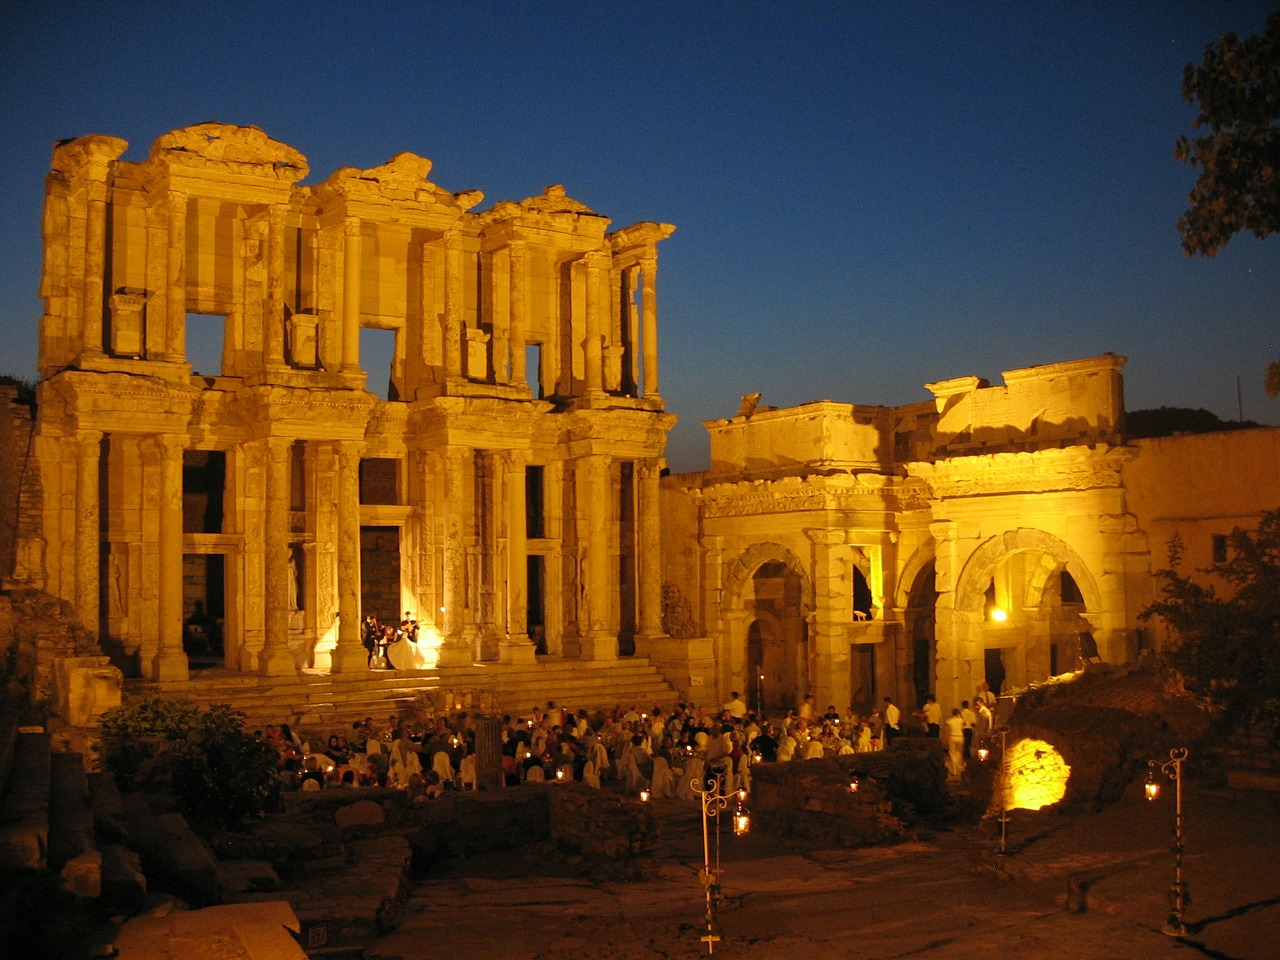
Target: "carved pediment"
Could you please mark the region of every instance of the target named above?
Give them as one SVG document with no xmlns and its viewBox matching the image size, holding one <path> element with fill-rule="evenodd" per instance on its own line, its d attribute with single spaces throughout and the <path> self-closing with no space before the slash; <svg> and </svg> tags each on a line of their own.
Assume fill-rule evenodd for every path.
<svg viewBox="0 0 1280 960">
<path fill-rule="evenodd" d="M 273 139 L 257 127 L 207 122 L 172 131 L 157 138 L 151 147 L 150 156 L 152 160 L 187 165 L 210 164 L 256 176 L 267 176 L 292 182 L 302 179 L 309 171 L 309 166 L 303 154 L 288 145 Z"/>
</svg>

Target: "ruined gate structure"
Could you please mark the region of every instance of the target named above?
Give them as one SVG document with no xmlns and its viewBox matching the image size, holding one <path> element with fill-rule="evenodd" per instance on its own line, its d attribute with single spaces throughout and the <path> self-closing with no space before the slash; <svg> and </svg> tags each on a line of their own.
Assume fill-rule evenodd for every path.
<svg viewBox="0 0 1280 960">
<path fill-rule="evenodd" d="M 139 674 L 160 680 L 186 679 L 194 643 L 232 669 L 278 675 L 306 667 L 338 673 L 367 670 L 359 631 L 363 613 L 396 623 L 407 613 L 422 624 L 418 643 L 399 666 L 532 661 L 535 652 L 605 661 L 662 638 L 658 478 L 670 417 L 660 396 L 656 293 L 657 246 L 675 227 L 648 221 L 610 232 L 610 222 L 553 185 L 540 195 L 477 212 L 479 191 L 449 192 L 430 182 L 431 161 L 406 152 L 371 170 L 345 167 L 311 186 L 305 156 L 254 127 L 206 123 L 163 134 L 140 163 L 124 160 L 125 140 L 90 135 L 56 145 L 46 186 L 37 422 L 32 459 L 43 494 L 42 527 L 17 543 L 14 579 L 61 597 Z M 369 371 L 361 363 L 362 339 L 370 329 L 395 340 L 390 370 Z M 189 348 L 197 334 L 218 344 L 205 369 L 193 369 Z M 386 400 L 365 388 L 387 383 Z"/>
<path fill-rule="evenodd" d="M 1123 357 L 1107 355 L 1004 372 L 1001 386 L 970 376 L 925 385 L 933 400 L 895 408 L 820 401 L 785 409 L 758 406 L 759 395 L 748 395 L 736 417 L 706 422 L 711 442 L 711 469 L 663 481 L 666 593 L 686 600 L 702 647 L 690 666 L 705 689 L 743 692 L 750 704 L 779 712 L 812 691 L 820 711 L 828 704 L 865 713 L 887 695 L 909 710 L 933 692 L 948 711 L 985 682 L 1005 691 L 1072 671 L 1086 661 L 1133 662 L 1164 639 L 1138 617 L 1154 596 L 1153 572 L 1167 564 L 1167 546 L 1175 535 L 1182 541 L 1186 571 L 1209 566 L 1234 526 L 1253 527 L 1263 511 L 1280 505 L 1280 427 L 1135 441 L 1124 436 Z"/>
</svg>

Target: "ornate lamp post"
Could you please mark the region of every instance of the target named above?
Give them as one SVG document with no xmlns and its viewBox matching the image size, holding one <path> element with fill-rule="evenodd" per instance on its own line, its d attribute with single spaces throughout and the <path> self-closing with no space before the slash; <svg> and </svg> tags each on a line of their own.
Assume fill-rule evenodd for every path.
<svg viewBox="0 0 1280 960">
<path fill-rule="evenodd" d="M 1153 802 L 1160 796 L 1160 785 L 1157 772 L 1173 780 L 1175 785 L 1175 811 L 1173 852 L 1174 856 L 1174 879 L 1169 890 L 1170 912 L 1161 931 L 1170 936 L 1184 936 L 1187 932 L 1184 920 L 1185 907 L 1190 903 L 1189 889 L 1184 879 L 1182 870 L 1183 848 L 1182 766 L 1188 755 L 1187 748 L 1171 748 L 1167 762 L 1154 759 L 1148 761 L 1149 772 L 1144 789 L 1146 798 Z"/>
<path fill-rule="evenodd" d="M 1007 803 L 1008 791 L 1008 773 L 1006 744 L 1009 725 L 1003 724 L 998 726 L 991 732 L 992 736 L 1000 738 L 1000 768 L 996 776 L 999 806 L 998 821 L 1000 825 L 1000 835 L 996 850 L 997 856 L 1004 856 L 1007 851 L 1007 826 L 1009 819 Z M 990 751 L 984 744 L 977 752 L 980 762 L 985 762 L 988 758 Z"/>
<path fill-rule="evenodd" d="M 714 953 L 714 944 L 721 940 L 716 914 L 720 888 L 719 881 L 720 863 L 718 814 L 727 808 L 731 794 L 722 793 L 724 782 L 719 773 L 703 778 L 696 778 L 690 782 L 692 787 L 701 800 L 704 865 L 701 876 L 706 898 L 706 929 L 700 940 L 708 945 L 708 954 Z M 750 814 L 745 804 L 746 792 L 744 788 L 736 793 L 738 803 L 733 818 L 733 830 L 736 836 L 750 832 Z M 710 839 L 710 824 L 713 819 L 717 823 L 714 865 Z"/>
</svg>

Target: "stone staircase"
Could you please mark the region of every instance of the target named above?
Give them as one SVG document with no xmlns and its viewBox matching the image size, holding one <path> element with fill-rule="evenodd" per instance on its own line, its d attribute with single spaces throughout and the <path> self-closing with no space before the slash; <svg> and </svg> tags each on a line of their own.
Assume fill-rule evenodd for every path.
<svg viewBox="0 0 1280 960">
<path fill-rule="evenodd" d="M 301 674 L 285 677 L 269 677 L 215 669 L 193 671 L 190 680 L 162 684 L 140 680 L 126 680 L 123 692 L 126 702 L 156 695 L 202 704 L 223 703 L 244 713 L 248 730 L 287 721 L 296 729 L 340 728 L 371 715 L 381 721 L 391 713 L 410 715 L 419 705 L 428 705 L 436 713 L 463 711 L 524 715 L 535 705 L 544 706 L 549 701 L 573 710 L 593 711 L 634 704 L 646 711 L 656 704 L 668 710 L 680 699 L 659 671 L 644 657 L 631 657 L 603 663 L 544 658 L 531 665 L 480 664 L 429 671 L 371 671 L 354 675 Z"/>
</svg>

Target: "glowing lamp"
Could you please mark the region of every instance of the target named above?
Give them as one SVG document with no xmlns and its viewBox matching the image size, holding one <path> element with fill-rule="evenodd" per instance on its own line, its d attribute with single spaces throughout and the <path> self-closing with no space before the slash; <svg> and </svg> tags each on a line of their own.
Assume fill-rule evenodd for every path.
<svg viewBox="0 0 1280 960">
<path fill-rule="evenodd" d="M 763 760 L 763 754 L 757 751 L 751 754 L 751 759 L 752 763 L 761 763 Z"/>
<path fill-rule="evenodd" d="M 740 803 L 746 800 L 748 791 L 745 787 L 740 787 L 737 792 L 737 796 Z"/>
<path fill-rule="evenodd" d="M 860 788 L 860 780 L 858 776 L 852 775 L 849 781 L 849 789 L 851 793 L 858 793 Z"/>
<path fill-rule="evenodd" d="M 733 831 L 736 836 L 740 836 L 748 834 L 750 830 L 750 816 L 749 811 L 740 806 L 733 816 Z"/>
<path fill-rule="evenodd" d="M 649 789 L 645 788 L 639 791 L 639 796 L 640 802 L 644 803 L 649 801 L 650 797 L 650 793 Z"/>
<path fill-rule="evenodd" d="M 990 754 L 989 747 L 983 746 L 978 748 L 977 755 L 980 762 L 986 761 Z"/>
<path fill-rule="evenodd" d="M 1161 785 L 1156 779 L 1154 770 L 1150 770 L 1144 785 L 1144 795 L 1148 801 L 1155 801 L 1159 797 L 1161 790 Z"/>
<path fill-rule="evenodd" d="M 559 767 L 556 771 L 555 776 L 556 780 L 562 782 L 567 779 L 567 770 L 563 767 Z"/>
</svg>

